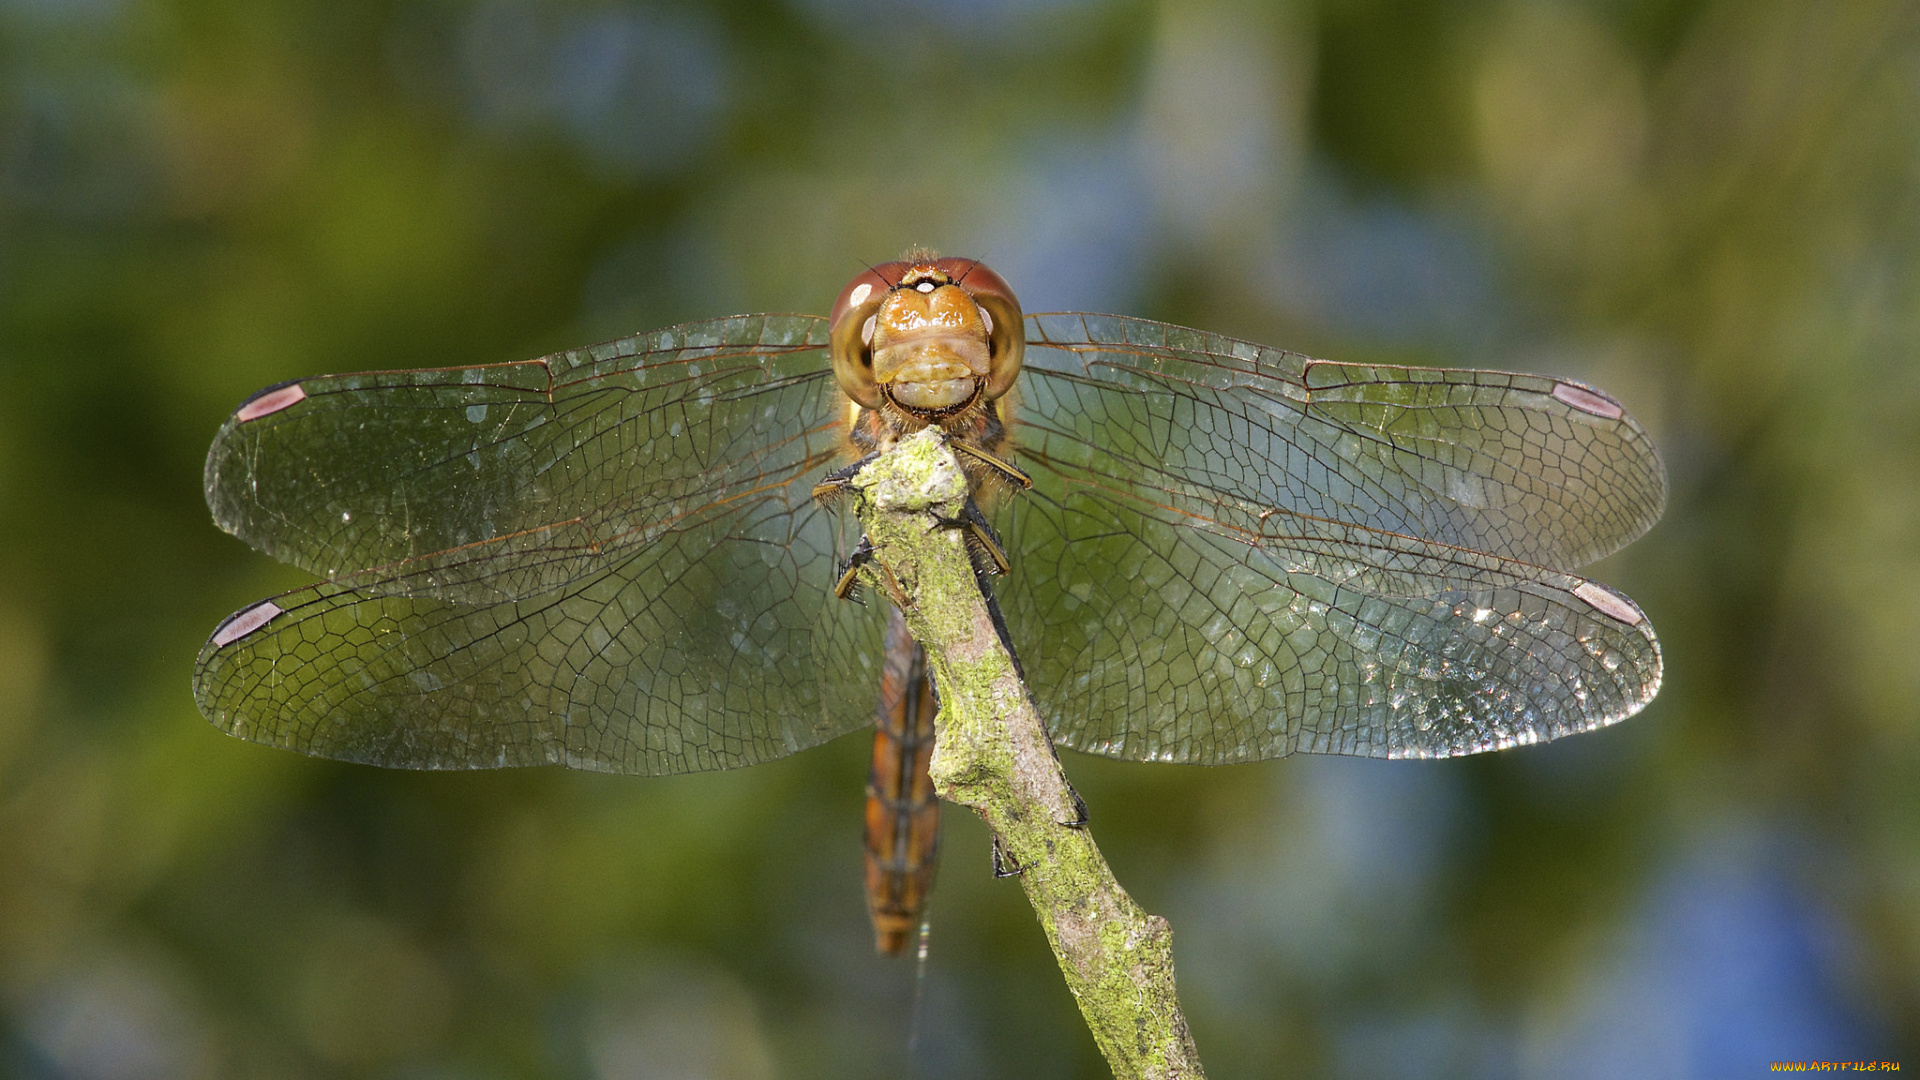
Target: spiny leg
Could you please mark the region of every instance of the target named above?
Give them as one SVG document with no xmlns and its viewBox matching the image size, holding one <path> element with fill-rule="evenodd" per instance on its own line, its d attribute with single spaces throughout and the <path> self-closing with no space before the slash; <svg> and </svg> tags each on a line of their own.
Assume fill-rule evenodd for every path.
<svg viewBox="0 0 1920 1080">
<path fill-rule="evenodd" d="M 1010 560 L 990 524 L 973 499 L 970 497 L 958 518 L 936 517 L 937 524 L 944 527 L 964 530 L 970 560 L 977 577 L 998 576 L 1006 574 L 1011 568 Z"/>
<path fill-rule="evenodd" d="M 869 538 L 863 535 L 856 548 L 842 566 L 840 574 L 833 588 L 835 599 L 864 603 L 860 595 L 859 571 L 874 559 L 874 549 Z"/>
<path fill-rule="evenodd" d="M 821 479 L 812 489 L 811 496 L 816 500 L 830 506 L 839 498 L 851 490 L 853 477 L 879 456 L 877 452 L 867 454 L 852 464 L 831 473 Z"/>
<path fill-rule="evenodd" d="M 980 471 L 984 475 L 1024 490 L 1032 489 L 1033 482 L 1030 476 L 1009 462 L 987 451 L 978 448 L 960 439 L 953 439 L 948 443 L 954 450 L 984 468 Z"/>
<path fill-rule="evenodd" d="M 1019 863 L 1005 849 L 1001 839 L 997 833 L 992 836 L 990 848 L 991 869 L 994 878 L 1005 878 L 1018 876 L 1023 873 L 1027 867 Z"/>
<path fill-rule="evenodd" d="M 990 848 L 991 869 L 994 877 L 999 878 L 1013 877 L 1022 874 L 1027 867 L 1019 862 L 1006 850 L 997 832 L 992 838 Z M 1089 815 L 1085 801 L 1069 783 L 1068 791 L 1072 798 L 1076 811 L 1076 820 L 1069 822 L 1059 822 L 1063 827 L 1075 829 L 1085 828 L 1089 821 Z"/>
</svg>

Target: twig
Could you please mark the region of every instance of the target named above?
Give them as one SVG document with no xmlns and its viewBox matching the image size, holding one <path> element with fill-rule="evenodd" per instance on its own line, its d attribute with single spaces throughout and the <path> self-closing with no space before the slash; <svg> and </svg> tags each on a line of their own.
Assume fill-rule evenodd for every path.
<svg viewBox="0 0 1920 1080">
<path fill-rule="evenodd" d="M 865 572 L 878 595 L 901 598 L 906 623 L 927 654 L 941 699 L 931 777 L 941 798 L 976 809 L 994 833 L 999 853 L 1022 871 L 1019 876 L 1097 1044 L 1118 1078 L 1202 1078 L 1196 1047 L 1177 1003 L 1169 923 L 1140 909 L 1115 880 L 1094 842 L 1039 717 L 984 604 L 960 531 L 937 523 L 958 517 L 967 496 L 967 480 L 938 430 L 929 427 L 873 462 L 855 478 L 860 516 L 876 555 Z"/>
</svg>

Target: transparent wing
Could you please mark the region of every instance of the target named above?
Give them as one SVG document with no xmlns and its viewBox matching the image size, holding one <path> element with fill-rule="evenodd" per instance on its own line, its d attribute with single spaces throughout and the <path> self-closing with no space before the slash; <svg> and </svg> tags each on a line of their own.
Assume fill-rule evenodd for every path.
<svg viewBox="0 0 1920 1080">
<path fill-rule="evenodd" d="M 1645 430 L 1604 392 L 1565 380 L 1507 372 L 1351 365 L 1323 361 L 1198 331 L 1120 316 L 1048 315 L 1031 317 L 1020 435 L 1022 454 L 1037 458 L 1084 455 L 1087 466 L 1149 484 L 1187 488 L 1264 507 L 1339 520 L 1564 570 L 1591 563 L 1643 535 L 1662 514 L 1666 495 L 1665 469 Z"/>
<path fill-rule="evenodd" d="M 1561 380 L 1507 373 L 1334 365 L 1186 329 L 1115 316 L 1033 317 L 1015 437 L 1036 489 L 1001 510 L 1015 570 L 1000 594 L 1036 696 L 1063 744 L 1123 758 L 1214 763 L 1309 751 L 1385 756 L 1447 756 L 1548 739 L 1614 722 L 1640 709 L 1658 688 L 1662 659 L 1650 625 L 1628 599 L 1564 571 L 1616 549 L 1648 529 L 1664 505 L 1664 470 L 1644 431 L 1603 393 Z"/>
<path fill-rule="evenodd" d="M 268 389 L 247 402 L 224 424 L 208 454 L 205 491 L 217 523 L 261 551 L 336 582 L 376 591 L 480 602 L 529 596 L 592 573 L 689 517 L 811 477 L 843 453 L 845 424 L 824 356 L 825 321 L 810 316 L 752 315 L 695 323 L 520 363 L 329 376 Z"/>
<path fill-rule="evenodd" d="M 202 650 L 194 686 L 203 711 L 216 725 L 242 737 L 311 754 L 399 767 L 468 768 L 547 763 L 634 773 L 680 772 L 764 762 L 870 723 L 879 668 L 880 623 L 870 610 L 831 599 L 836 552 L 851 548 L 850 526 L 810 500 L 811 484 L 844 454 L 844 405 L 819 350 L 820 319 L 756 316 L 696 324 L 518 365 L 319 378 L 257 395 L 223 429 L 208 459 L 208 495 L 219 522 L 260 549 L 332 580 L 241 611 Z"/>
</svg>

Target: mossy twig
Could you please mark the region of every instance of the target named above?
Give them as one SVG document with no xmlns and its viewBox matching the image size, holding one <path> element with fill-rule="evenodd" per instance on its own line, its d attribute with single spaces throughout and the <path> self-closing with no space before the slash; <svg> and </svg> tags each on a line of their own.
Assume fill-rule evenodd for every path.
<svg viewBox="0 0 1920 1080">
<path fill-rule="evenodd" d="M 1177 1002 L 1169 924 L 1141 910 L 1116 881 L 1079 816 L 1080 808 L 1012 659 L 1001 643 L 975 579 L 961 530 L 937 523 L 961 515 L 968 482 L 939 430 L 929 427 L 874 461 L 855 478 L 861 519 L 876 555 L 864 572 L 872 589 L 900 604 L 908 627 L 926 651 L 941 699 L 931 777 L 941 798 L 976 809 L 994 832 L 1002 856 L 1021 869 L 1020 878 L 1099 1047 L 1117 1077 L 1159 1080 L 1202 1077 L 1197 1051 Z"/>
</svg>

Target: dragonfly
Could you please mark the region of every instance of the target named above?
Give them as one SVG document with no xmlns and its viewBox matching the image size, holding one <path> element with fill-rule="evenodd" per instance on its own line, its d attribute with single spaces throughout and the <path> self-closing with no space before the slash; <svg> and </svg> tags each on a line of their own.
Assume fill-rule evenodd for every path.
<svg viewBox="0 0 1920 1080">
<path fill-rule="evenodd" d="M 938 852 L 938 804 L 926 771 L 937 734 L 938 691 L 897 610 L 849 600 L 863 537 L 838 496 L 854 465 L 929 424 L 945 430 L 973 485 L 962 529 L 1055 744 L 1124 760 L 1218 765 L 1310 752 L 1393 758 L 1449 757 L 1536 743 L 1613 724 L 1643 709 L 1662 682 L 1662 650 L 1644 611 L 1619 591 L 1575 572 L 1643 535 L 1663 513 L 1667 475 L 1649 434 L 1612 395 L 1572 379 L 1494 371 L 1333 362 L 1167 323 L 1101 313 L 1024 314 L 1009 284 L 980 262 L 919 251 L 859 273 L 827 315 L 759 314 L 700 321 L 521 362 L 319 376 L 269 387 L 244 401 L 219 430 L 206 460 L 205 493 L 219 527 L 320 580 L 236 611 L 199 652 L 193 689 L 204 716 L 233 736 L 306 754 L 407 770 L 549 765 L 649 776 L 749 766 L 872 727 L 865 843 L 867 898 L 880 952 L 900 953 L 921 916 Z"/>
</svg>

